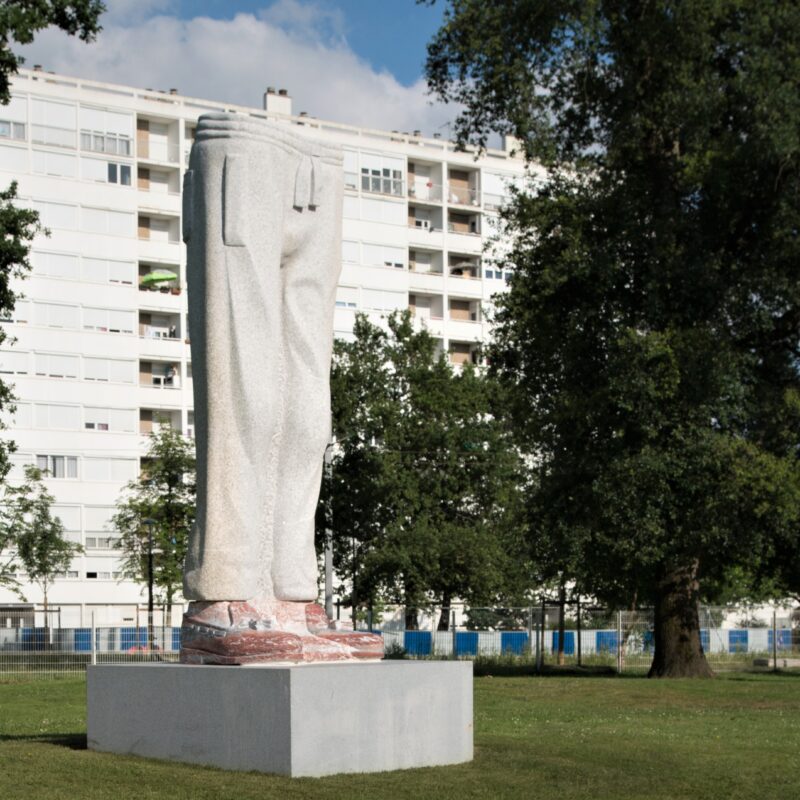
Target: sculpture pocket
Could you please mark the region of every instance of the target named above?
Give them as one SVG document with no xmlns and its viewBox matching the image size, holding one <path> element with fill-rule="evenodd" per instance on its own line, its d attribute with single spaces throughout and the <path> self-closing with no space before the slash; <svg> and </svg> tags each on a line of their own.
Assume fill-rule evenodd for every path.
<svg viewBox="0 0 800 800">
<path fill-rule="evenodd" d="M 246 189 L 248 182 L 246 156 L 239 154 L 233 154 L 225 156 L 223 183 L 223 241 L 226 246 L 244 246 L 246 233 L 246 205 L 249 197 Z"/>
<path fill-rule="evenodd" d="M 184 243 L 189 243 L 192 234 L 193 222 L 193 170 L 187 170 L 184 176 L 182 199 L 182 236 Z"/>
</svg>

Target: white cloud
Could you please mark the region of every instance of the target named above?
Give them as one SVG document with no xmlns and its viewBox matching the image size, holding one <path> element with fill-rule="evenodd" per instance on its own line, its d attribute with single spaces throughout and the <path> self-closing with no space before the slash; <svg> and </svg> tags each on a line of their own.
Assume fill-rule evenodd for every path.
<svg viewBox="0 0 800 800">
<path fill-rule="evenodd" d="M 102 21 L 104 29 L 94 44 L 86 45 L 55 30 L 43 31 L 34 43 L 22 50 L 28 64 L 41 63 L 45 69 L 69 75 L 156 89 L 177 88 L 183 95 L 257 107 L 267 85 L 289 89 L 295 113 L 304 110 L 312 116 L 367 127 L 408 131 L 420 128 L 427 136 L 438 130 L 447 135 L 445 124 L 453 115 L 453 108 L 430 104 L 423 79 L 410 86 L 401 85 L 390 73 L 376 71 L 349 48 L 343 34 L 343 21 L 338 13 L 317 4 L 298 0 L 279 0 L 256 15 L 241 13 L 224 21 L 200 16 L 186 21 L 160 11 L 169 10 L 171 0 L 115 0 Z M 146 6 L 148 16 L 136 18 L 138 6 Z"/>
</svg>

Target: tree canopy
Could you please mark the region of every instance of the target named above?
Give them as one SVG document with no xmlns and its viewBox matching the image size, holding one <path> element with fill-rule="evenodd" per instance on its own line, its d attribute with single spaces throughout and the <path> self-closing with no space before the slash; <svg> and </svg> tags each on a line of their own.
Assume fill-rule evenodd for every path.
<svg viewBox="0 0 800 800">
<path fill-rule="evenodd" d="M 515 269 L 509 293 L 499 299 L 491 358 L 495 371 L 514 399 L 515 428 L 538 460 L 538 488 L 529 508 L 551 549 L 585 590 L 617 603 L 654 603 L 656 611 L 654 675 L 709 674 L 699 641 L 697 606 L 703 580 L 719 581 L 729 568 L 742 565 L 755 577 L 780 575 L 780 561 L 797 563 L 800 499 L 796 453 L 800 437 L 800 298 L 799 177 L 800 151 L 800 13 L 795 2 L 633 0 L 508 0 L 502 3 L 450 0 L 443 27 L 429 46 L 428 77 L 435 94 L 463 105 L 456 127 L 460 139 L 482 145 L 491 131 L 515 136 L 526 156 L 548 167 L 547 179 L 514 195 L 502 217 Z"/>
<path fill-rule="evenodd" d="M 13 52 L 12 46 L 30 44 L 38 32 L 50 26 L 56 26 L 70 35 L 74 35 L 87 42 L 92 41 L 101 29 L 98 23 L 99 16 L 105 9 L 105 4 L 98 0 L 5 0 L 0 6 L 0 103 L 7 104 L 10 98 L 10 80 L 24 60 L 21 56 Z"/>
<path fill-rule="evenodd" d="M 113 527 L 121 533 L 120 547 L 123 552 L 122 570 L 125 576 L 136 582 L 146 584 L 149 577 L 148 557 L 150 549 L 150 534 L 152 528 L 153 568 L 153 581 L 158 601 L 171 609 L 174 598 L 180 591 L 183 579 L 183 567 L 188 545 L 188 539 L 195 515 L 195 456 L 193 443 L 169 425 L 163 424 L 149 435 L 148 452 L 142 463 L 142 471 L 139 477 L 127 485 L 117 504 L 117 510 L 112 519 Z"/>
<path fill-rule="evenodd" d="M 457 371 L 436 348 L 435 340 L 405 312 L 390 316 L 385 331 L 361 315 L 356 318 L 353 341 L 337 341 L 331 377 L 335 446 L 331 483 L 323 494 L 323 503 L 332 493 L 335 566 L 338 574 L 349 578 L 356 604 L 386 602 L 406 605 L 408 627 L 415 627 L 418 609 L 462 599 L 477 604 L 522 595 L 528 584 L 526 577 L 527 557 L 516 517 L 524 489 L 522 464 L 507 428 L 494 413 L 499 394 L 498 387 L 470 364 Z"/>
</svg>

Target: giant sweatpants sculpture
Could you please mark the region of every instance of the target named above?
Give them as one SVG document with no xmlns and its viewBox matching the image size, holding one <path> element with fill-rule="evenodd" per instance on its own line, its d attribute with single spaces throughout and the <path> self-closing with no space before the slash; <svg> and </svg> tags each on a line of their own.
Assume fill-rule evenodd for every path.
<svg viewBox="0 0 800 800">
<path fill-rule="evenodd" d="M 330 370 L 336 285 L 341 267 L 342 159 L 338 149 L 304 136 L 304 127 L 229 114 L 201 115 L 184 185 L 184 237 L 188 247 L 189 325 L 191 334 L 197 453 L 197 514 L 185 567 L 184 594 L 192 602 L 183 620 L 181 659 L 188 663 L 245 663 L 255 661 L 299 661 L 381 657 L 381 638 L 336 629 L 315 601 L 318 595 L 314 528 L 324 451 L 330 435 Z"/>
</svg>

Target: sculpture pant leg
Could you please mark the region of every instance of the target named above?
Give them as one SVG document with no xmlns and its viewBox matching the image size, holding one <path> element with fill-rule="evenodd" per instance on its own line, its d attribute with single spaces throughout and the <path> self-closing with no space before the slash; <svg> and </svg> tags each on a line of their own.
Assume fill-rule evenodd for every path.
<svg viewBox="0 0 800 800">
<path fill-rule="evenodd" d="M 280 377 L 282 368 L 280 271 L 284 207 L 291 204 L 292 179 L 297 159 L 275 157 L 267 144 L 234 137 L 198 140 L 193 149 L 186 189 L 191 220 L 188 242 L 189 311 L 195 396 L 195 430 L 197 449 L 197 513 L 185 567 L 184 594 L 191 600 L 242 600 L 271 592 L 270 577 L 275 479 L 278 468 L 280 425 L 283 395 Z"/>
<path fill-rule="evenodd" d="M 330 388 L 330 367 L 333 343 L 333 321 L 336 288 L 341 268 L 341 240 L 343 176 L 339 165 L 314 160 L 312 175 L 314 204 L 294 213 L 287 219 L 290 245 L 283 262 L 283 339 L 286 386 L 275 520 L 272 577 L 276 598 L 292 601 L 315 601 L 318 595 L 318 566 L 314 543 L 315 514 L 319 496 L 324 453 L 331 434 Z M 312 166 L 307 162 L 300 169 L 306 169 Z"/>
<path fill-rule="evenodd" d="M 341 263 L 340 242 L 342 193 L 341 156 L 337 149 L 307 140 L 292 127 L 222 113 L 201 116 L 184 189 L 184 231 L 188 246 L 189 315 L 193 363 L 197 457 L 197 513 L 185 566 L 184 593 L 189 600 L 243 600 L 274 597 L 289 600 L 313 600 L 317 596 L 313 522 L 319 491 L 322 459 L 330 428 L 329 375 L 335 290 Z"/>
</svg>

